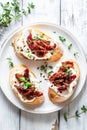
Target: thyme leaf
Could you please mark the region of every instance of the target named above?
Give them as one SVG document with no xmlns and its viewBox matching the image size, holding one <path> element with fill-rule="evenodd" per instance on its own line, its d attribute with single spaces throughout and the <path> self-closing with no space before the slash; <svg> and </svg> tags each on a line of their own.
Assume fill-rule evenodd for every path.
<svg viewBox="0 0 87 130">
<path fill-rule="evenodd" d="M 9 67 L 14 67 L 14 65 L 11 58 L 7 58 L 9 65 Z"/>
<path fill-rule="evenodd" d="M 69 44 L 68 47 L 69 51 L 72 47 L 72 44 Z"/>
<path fill-rule="evenodd" d="M 59 36 L 59 40 L 63 43 L 67 41 L 66 40 L 63 36 Z"/>
<path fill-rule="evenodd" d="M 74 54 L 72 55 L 77 56 L 78 54 L 78 52 L 74 52 Z"/>
</svg>

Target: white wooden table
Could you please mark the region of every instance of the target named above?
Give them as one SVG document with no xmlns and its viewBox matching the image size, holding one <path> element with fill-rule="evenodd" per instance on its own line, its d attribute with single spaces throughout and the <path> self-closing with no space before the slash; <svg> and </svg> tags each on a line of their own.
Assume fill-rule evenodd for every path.
<svg viewBox="0 0 87 130">
<path fill-rule="evenodd" d="M 0 27 L 0 44 L 4 42 L 12 32 L 22 26 L 28 24 L 36 22 L 45 22 L 54 23 L 58 25 L 60 25 L 66 28 L 76 36 L 82 45 L 84 51 L 87 56 L 87 53 L 87 6 L 87 0 L 32 0 L 32 1 L 35 4 L 35 8 L 32 12 L 28 17 L 24 17 L 17 21 L 10 24 L 9 27 L 2 29 Z M 60 111 L 48 114 L 41 115 L 39 114 L 33 114 L 22 111 L 17 108 L 8 101 L 0 89 L 0 130 L 78 130 L 76 129 L 83 130 L 87 130 L 87 114 L 83 114 L 78 120 L 74 118 L 69 120 L 67 123 L 65 121 L 63 117 L 63 113 L 65 112 L 74 113 L 77 109 L 79 110 L 83 104 L 87 106 L 87 92 L 86 83 L 81 93 L 80 94 L 72 103 L 65 107 Z M 20 6 L 23 6 L 24 9 L 27 5 L 27 2 L 31 2 L 31 1 L 31 0 L 20 0 Z M 8 0 L 0 0 L 1 2 L 5 2 Z"/>
</svg>

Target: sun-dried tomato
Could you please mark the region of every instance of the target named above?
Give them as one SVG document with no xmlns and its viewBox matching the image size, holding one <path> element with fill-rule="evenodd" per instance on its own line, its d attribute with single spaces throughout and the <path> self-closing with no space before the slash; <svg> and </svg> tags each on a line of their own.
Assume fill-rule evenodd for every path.
<svg viewBox="0 0 87 130">
<path fill-rule="evenodd" d="M 32 34 L 30 33 L 28 37 L 27 38 L 28 42 L 29 40 L 29 44 L 28 45 L 31 50 L 39 57 L 44 57 L 45 54 L 47 54 L 47 52 L 56 48 L 56 44 L 55 43 L 52 47 L 50 44 L 50 41 L 41 39 L 39 41 L 38 39 L 34 40 L 32 38 Z"/>
<path fill-rule="evenodd" d="M 62 66 L 61 65 L 58 71 L 58 72 L 55 73 L 50 76 L 49 81 L 50 81 L 56 86 L 58 91 L 61 92 L 67 90 L 67 89 L 70 85 L 70 84 L 76 77 L 75 73 L 74 76 L 71 72 L 67 77 L 66 71 L 66 67 L 67 67 L 67 69 L 73 68 L 73 62 L 69 61 L 65 61 L 67 62 L 62 62 Z M 65 68 L 63 65 L 66 65 Z"/>
</svg>

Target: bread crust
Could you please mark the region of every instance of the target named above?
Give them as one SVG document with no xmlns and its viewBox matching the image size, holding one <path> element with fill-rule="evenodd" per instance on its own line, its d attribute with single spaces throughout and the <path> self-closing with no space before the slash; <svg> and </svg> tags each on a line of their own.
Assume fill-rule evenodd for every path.
<svg viewBox="0 0 87 130">
<path fill-rule="evenodd" d="M 43 59 L 39 59 L 42 60 L 43 60 L 47 62 L 55 62 L 60 59 L 63 55 L 63 50 L 59 43 L 57 43 L 57 47 L 54 49 L 53 54 L 50 58 L 46 59 L 41 58 Z M 20 58 L 24 58 L 28 59 L 28 58 L 24 56 L 24 55 L 17 51 L 17 44 L 20 39 L 22 35 L 22 31 L 24 31 L 22 30 L 20 31 L 19 31 L 17 35 L 14 39 L 13 41 L 14 45 L 14 48 L 16 55 L 20 57 Z M 44 33 L 36 29 L 32 28 L 31 32 L 33 30 L 40 35 L 44 34 L 44 37 L 48 39 L 52 39 Z M 37 58 L 36 60 L 38 60 Z"/>
<path fill-rule="evenodd" d="M 21 58 L 27 58 L 25 56 L 18 52 L 20 51 L 17 51 L 17 43 L 20 39 L 22 34 L 22 31 L 21 31 L 17 33 L 17 37 L 14 38 L 13 43 L 14 50 L 16 55 Z"/>
<path fill-rule="evenodd" d="M 58 43 L 57 49 L 56 47 L 53 53 L 53 54 L 50 59 L 46 60 L 48 62 L 55 62 L 60 59 L 63 55 L 63 51 L 60 45 Z"/>
<path fill-rule="evenodd" d="M 22 95 L 22 99 L 20 96 L 22 94 L 19 94 L 18 90 L 14 87 L 12 87 L 14 83 L 14 80 L 13 82 L 12 77 L 14 77 L 15 72 L 17 72 L 19 70 L 25 70 L 27 67 L 24 65 L 18 65 L 20 66 L 16 66 L 11 69 L 9 75 L 9 82 L 12 89 L 15 94 L 23 103 L 33 105 L 38 105 L 44 102 L 44 96 L 43 95 L 39 97 L 35 97 L 31 102 L 27 100 L 24 100 Z M 36 78 L 35 74 L 29 69 L 29 73 L 30 73 Z"/>
<path fill-rule="evenodd" d="M 69 97 L 65 97 L 58 94 L 55 90 L 50 87 L 49 86 L 48 93 L 49 99 L 54 103 L 62 103 L 68 100 L 74 93 L 76 89 L 76 86 L 73 86 L 73 90 L 70 95 Z M 64 61 L 72 61 L 74 64 L 74 69 L 76 72 L 76 81 L 78 81 L 80 76 L 80 70 L 78 65 L 76 61 L 72 59 L 69 59 Z"/>
</svg>

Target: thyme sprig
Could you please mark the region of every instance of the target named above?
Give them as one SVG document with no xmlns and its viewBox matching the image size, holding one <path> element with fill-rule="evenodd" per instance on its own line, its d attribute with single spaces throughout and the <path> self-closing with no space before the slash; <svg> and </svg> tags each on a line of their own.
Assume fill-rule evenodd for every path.
<svg viewBox="0 0 87 130">
<path fill-rule="evenodd" d="M 76 110 L 74 114 L 70 116 L 68 116 L 68 113 L 64 113 L 64 118 L 66 122 L 71 118 L 78 118 L 76 119 L 80 118 L 80 117 L 82 114 L 87 112 L 87 107 L 84 105 L 82 106 L 80 111 Z"/>
<path fill-rule="evenodd" d="M 1 1 L 0 4 L 1 11 L 0 16 L 0 27 L 8 27 L 9 24 L 14 20 L 20 19 L 23 15 L 27 15 L 31 13 L 31 10 L 35 8 L 35 5 L 32 3 L 34 2 L 28 3 L 27 9 L 22 9 L 20 8 L 20 4 L 19 0 L 12 0 L 12 1 L 4 3 L 4 5 Z"/>
</svg>

